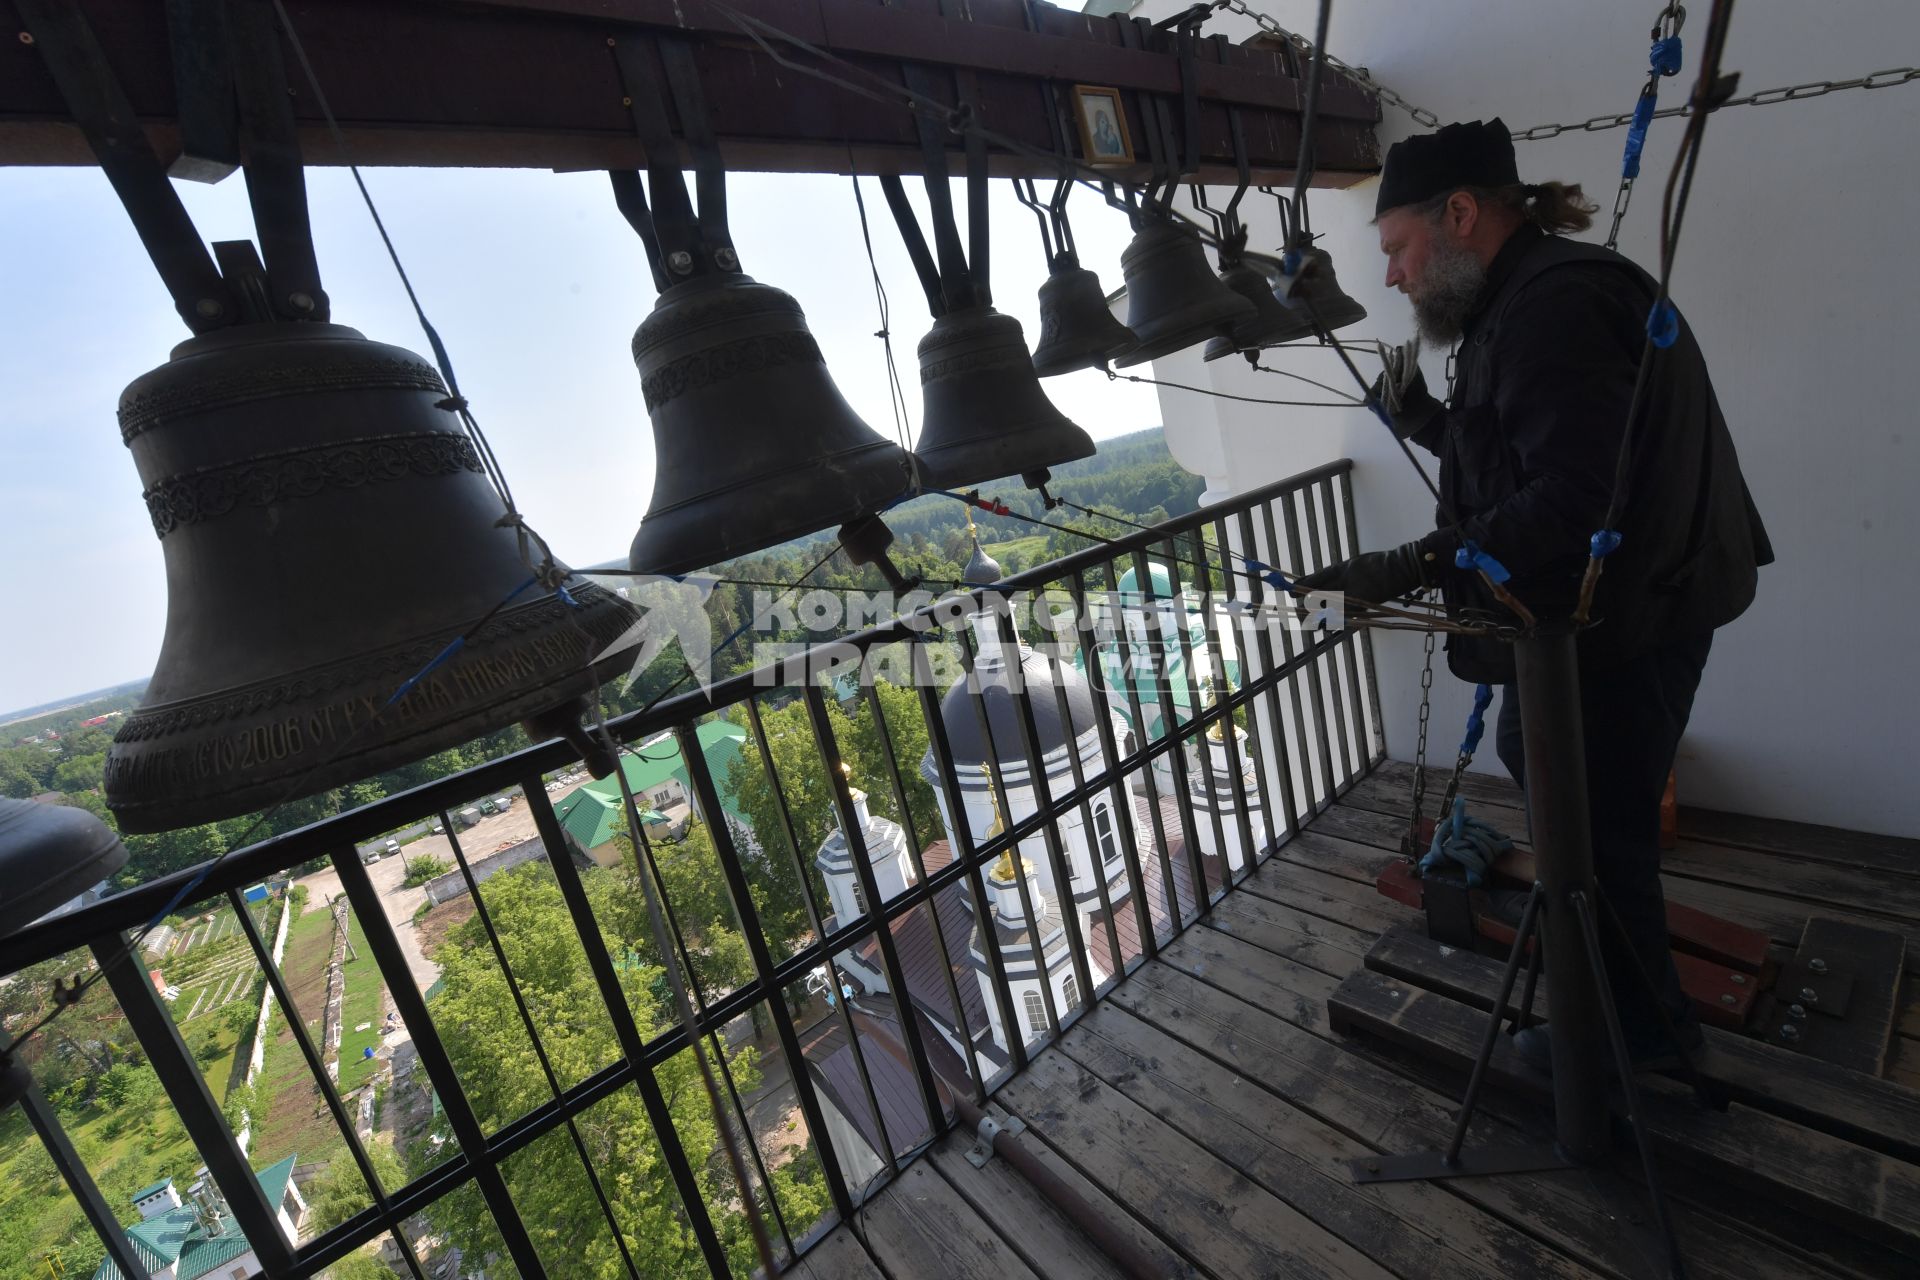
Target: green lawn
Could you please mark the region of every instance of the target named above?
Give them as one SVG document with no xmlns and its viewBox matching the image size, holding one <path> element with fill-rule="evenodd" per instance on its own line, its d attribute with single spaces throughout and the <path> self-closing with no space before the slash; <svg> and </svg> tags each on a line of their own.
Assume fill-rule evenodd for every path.
<svg viewBox="0 0 1920 1280">
<path fill-rule="evenodd" d="M 345 966 L 340 1055 L 339 1086 L 343 1094 L 359 1087 L 373 1074 L 377 1061 L 364 1059 L 363 1052 L 368 1046 L 377 1049 L 381 1039 L 380 1019 L 383 981 L 356 917 L 350 917 L 350 958 Z M 355 1030 L 362 1023 L 370 1024 L 366 1031 Z"/>
</svg>

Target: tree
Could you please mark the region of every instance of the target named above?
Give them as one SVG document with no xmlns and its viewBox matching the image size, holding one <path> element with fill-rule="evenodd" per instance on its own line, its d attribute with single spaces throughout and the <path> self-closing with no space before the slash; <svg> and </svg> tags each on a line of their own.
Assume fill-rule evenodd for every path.
<svg viewBox="0 0 1920 1280">
<path fill-rule="evenodd" d="M 332 1264 L 322 1275 L 329 1280 L 395 1280 L 396 1273 L 370 1253 L 353 1253 Z"/>
<path fill-rule="evenodd" d="M 307 1232 L 310 1236 L 322 1234 L 334 1228 L 365 1208 L 372 1202 L 372 1196 L 356 1162 L 343 1151 L 304 1190 L 308 1208 Z M 365 1145 L 368 1159 L 384 1190 L 390 1192 L 399 1188 L 407 1179 L 401 1163 L 389 1142 L 377 1139 Z"/>
<path fill-rule="evenodd" d="M 621 1052 L 551 871 L 536 862 L 495 876 L 486 884 L 486 902 L 560 1082 L 574 1084 L 620 1056 Z M 469 1099 L 488 1130 L 552 1099 L 548 1085 L 531 1051 L 503 974 L 473 921 L 457 930 L 441 953 L 441 988 L 431 1008 Z M 638 1092 L 628 1087 L 608 1096 L 583 1117 L 579 1130 L 641 1274 L 654 1278 L 707 1275 Z M 545 1257 L 566 1260 L 568 1276 L 612 1280 L 626 1273 L 571 1140 L 558 1130 L 520 1151 L 505 1170 L 520 1216 Z M 750 1270 L 752 1247 L 732 1189 L 709 1161 L 718 1133 L 691 1052 L 684 1052 L 655 1070 L 679 1136 L 695 1169 L 710 1213 L 729 1253 Z M 632 889 L 617 873 L 585 872 L 604 942 L 621 967 L 622 992 L 645 1036 L 668 1026 L 670 1014 L 652 993 L 659 968 L 632 960 L 645 938 L 627 931 L 633 922 Z M 427 1211 L 436 1228 L 472 1259 L 499 1251 L 497 1230 L 477 1190 L 470 1184 Z M 775 1186 L 790 1225 L 798 1231 L 817 1220 L 827 1203 L 816 1170 L 776 1173 Z M 758 1083 L 749 1057 L 737 1054 L 730 1064 L 743 1091 Z M 424 1142 L 408 1152 L 416 1175 L 439 1161 Z"/>
</svg>

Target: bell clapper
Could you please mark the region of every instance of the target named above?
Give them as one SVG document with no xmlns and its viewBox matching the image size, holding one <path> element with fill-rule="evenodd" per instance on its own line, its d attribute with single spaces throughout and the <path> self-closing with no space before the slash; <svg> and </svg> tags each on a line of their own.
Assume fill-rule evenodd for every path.
<svg viewBox="0 0 1920 1280">
<path fill-rule="evenodd" d="M 1050 471 L 1044 467 L 1036 470 L 1022 473 L 1021 480 L 1026 486 L 1039 494 L 1046 510 L 1053 510 L 1063 505 L 1063 500 L 1054 497 L 1046 487 L 1051 479 Z"/>
<path fill-rule="evenodd" d="M 856 520 L 841 526 L 838 537 L 842 548 L 855 565 L 873 564 L 882 575 L 891 590 L 903 596 L 920 585 L 921 577 L 904 575 L 891 560 L 888 551 L 894 540 L 894 534 L 876 514 Z"/>
</svg>

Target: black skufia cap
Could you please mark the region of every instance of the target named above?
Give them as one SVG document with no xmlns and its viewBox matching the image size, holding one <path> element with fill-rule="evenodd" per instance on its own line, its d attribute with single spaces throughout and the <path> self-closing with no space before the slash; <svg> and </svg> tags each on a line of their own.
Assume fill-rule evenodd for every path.
<svg viewBox="0 0 1920 1280">
<path fill-rule="evenodd" d="M 1513 144 L 1507 126 L 1497 117 L 1491 120 L 1447 124 L 1434 133 L 1410 137 L 1392 145 L 1385 159 L 1376 204 L 1376 218 L 1388 210 L 1424 201 L 1463 187 L 1495 188 L 1519 184 Z"/>
</svg>

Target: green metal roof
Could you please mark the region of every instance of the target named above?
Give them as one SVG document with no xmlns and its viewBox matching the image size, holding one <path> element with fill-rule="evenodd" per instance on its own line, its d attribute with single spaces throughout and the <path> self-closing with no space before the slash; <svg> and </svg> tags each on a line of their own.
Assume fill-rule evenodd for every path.
<svg viewBox="0 0 1920 1280">
<path fill-rule="evenodd" d="M 599 847 L 625 828 L 619 780 L 610 777 L 579 787 L 555 807 L 561 826 L 585 850 Z M 697 726 L 696 735 L 725 812 L 744 822 L 732 784 L 733 765 L 745 755 L 746 730 L 728 721 L 711 721 Z M 663 734 L 622 757 L 622 770 L 637 799 L 665 781 L 676 780 L 689 796 L 694 791 L 675 738 Z"/>
<path fill-rule="evenodd" d="M 165 1189 L 174 1182 L 171 1177 L 166 1177 L 135 1193 L 131 1199 L 136 1202 Z"/>
<path fill-rule="evenodd" d="M 195 1205 L 188 1203 L 165 1213 L 126 1227 L 126 1233 L 142 1263 L 153 1273 L 172 1266 L 175 1280 L 199 1280 L 226 1263 L 249 1253 L 252 1247 L 231 1215 L 221 1215 L 219 1234 L 211 1234 L 201 1222 Z M 278 1209 L 289 1184 L 298 1155 L 291 1155 L 255 1175 L 268 1204 Z M 101 1263 L 92 1280 L 124 1280 L 123 1274 L 110 1258 Z M 173 1180 L 167 1177 L 133 1196 L 136 1201 L 166 1187 Z"/>
</svg>

